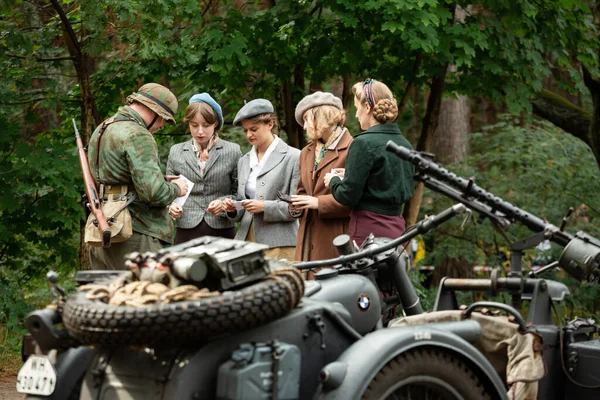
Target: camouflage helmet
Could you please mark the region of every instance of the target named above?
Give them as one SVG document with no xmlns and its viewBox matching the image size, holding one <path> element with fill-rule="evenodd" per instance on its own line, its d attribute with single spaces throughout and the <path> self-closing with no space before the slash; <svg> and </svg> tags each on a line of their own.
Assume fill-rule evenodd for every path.
<svg viewBox="0 0 600 400">
<path fill-rule="evenodd" d="M 135 101 L 146 106 L 155 112 L 167 122 L 173 124 L 176 122 L 174 116 L 178 109 L 178 101 L 174 94 L 168 89 L 160 84 L 152 83 L 148 83 L 139 88 L 137 92 L 130 95 L 127 99 L 127 103 L 130 104 Z"/>
</svg>

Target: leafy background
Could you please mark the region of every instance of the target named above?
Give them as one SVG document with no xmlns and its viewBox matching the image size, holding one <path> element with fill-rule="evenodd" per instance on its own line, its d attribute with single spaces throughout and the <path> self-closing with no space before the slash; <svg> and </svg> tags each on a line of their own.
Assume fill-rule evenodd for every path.
<svg viewBox="0 0 600 400">
<path fill-rule="evenodd" d="M 80 230 L 84 214 L 81 205 L 82 186 L 71 122 L 75 117 L 85 139 L 99 122 L 110 115 L 142 83 L 155 81 L 171 87 L 180 100 L 179 122 L 186 102 L 195 92 L 209 91 L 224 108 L 227 125 L 222 137 L 248 147 L 241 131 L 229 126 L 242 101 L 264 96 L 276 104 L 284 140 L 300 148 L 306 141 L 292 114 L 296 103 L 310 91 L 329 90 L 342 98 L 348 111 L 348 127 L 353 134 L 359 131 L 352 107 L 350 85 L 369 76 L 385 81 L 393 90 L 402 109 L 398 123 L 418 150 L 430 151 L 435 142 L 441 103 L 469 95 L 473 134 L 455 140 L 468 142 L 469 155 L 448 167 L 465 177 L 475 176 L 480 186 L 557 225 L 569 207 L 587 206 L 587 216 L 572 217 L 568 226 L 571 231 L 582 229 L 598 236 L 598 129 L 594 124 L 598 94 L 598 20 L 596 2 L 571 0 L 551 1 L 485 0 L 467 5 L 445 0 L 331 0 L 231 1 L 193 0 L 0 0 L 0 272 L 0 367 L 16 357 L 25 314 L 52 298 L 43 278 L 50 269 L 60 272 L 62 284 L 72 287 L 73 272 L 85 266 L 86 253 L 80 246 Z M 508 244 L 486 224 L 467 223 L 463 230 L 455 220 L 425 238 L 427 254 L 422 264 L 442 266 L 450 260 L 460 261 L 450 272 L 468 277 L 472 265 L 499 265 L 498 253 Z M 552 125 L 532 116 L 546 89 L 569 101 L 572 114 L 561 112 Z M 596 286 L 576 290 L 565 313 L 597 313 Z M 156 137 L 163 162 L 171 145 L 187 139 L 184 125 L 169 126 Z M 436 213 L 450 203 L 426 190 L 418 216 Z M 530 233 L 515 225 L 507 234 L 519 239 Z M 418 287 L 427 304 L 431 299 L 431 289 Z M 556 275 L 576 288 L 577 284 L 560 274 Z"/>
</svg>

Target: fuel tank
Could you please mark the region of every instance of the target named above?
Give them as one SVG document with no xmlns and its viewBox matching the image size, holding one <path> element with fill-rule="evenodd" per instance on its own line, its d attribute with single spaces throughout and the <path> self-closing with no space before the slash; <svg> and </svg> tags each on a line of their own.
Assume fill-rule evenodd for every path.
<svg viewBox="0 0 600 400">
<path fill-rule="evenodd" d="M 339 274 L 337 270 L 331 269 L 323 269 L 315 274 L 315 281 L 307 281 L 305 296 L 315 300 L 338 303 L 342 305 L 349 313 L 351 317 L 350 323 L 356 331 L 363 335 L 374 330 L 381 317 L 381 310 L 382 310 L 380 294 L 375 284 L 368 278 L 364 276 L 355 274 Z"/>
</svg>

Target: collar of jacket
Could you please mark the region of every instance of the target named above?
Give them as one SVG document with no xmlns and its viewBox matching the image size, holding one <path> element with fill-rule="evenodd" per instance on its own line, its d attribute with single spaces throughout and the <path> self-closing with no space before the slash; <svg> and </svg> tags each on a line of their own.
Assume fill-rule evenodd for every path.
<svg viewBox="0 0 600 400">
<path fill-rule="evenodd" d="M 401 134 L 401 131 L 399 127 L 394 123 L 390 123 L 386 124 L 382 124 L 376 125 L 370 128 L 369 129 L 358 134 L 355 137 L 362 135 L 373 133 L 394 134 Z"/>
<path fill-rule="evenodd" d="M 125 106 L 119 108 L 116 114 L 120 114 L 132 117 L 136 120 L 136 122 L 142 126 L 147 129 L 144 121 L 140 114 L 139 114 L 129 106 L 125 105 Z"/>
<path fill-rule="evenodd" d="M 194 139 L 192 138 L 190 141 L 186 142 L 188 144 L 182 149 L 185 151 L 195 151 Z M 220 137 L 218 141 L 213 147 L 214 149 L 221 148 L 222 148 L 223 144 L 222 143 L 223 140 Z"/>
<path fill-rule="evenodd" d="M 271 155 L 277 153 L 286 154 L 289 146 L 283 139 L 279 138 L 279 142 L 273 151 Z M 249 151 L 243 155 L 242 158 L 246 157 L 250 158 L 250 152 L 252 151 Z"/>
<path fill-rule="evenodd" d="M 327 151 L 339 151 L 344 149 L 349 146 L 352 139 L 352 136 L 348 130 L 344 128 L 345 130 L 340 137 L 336 144 L 334 148 L 328 148 Z M 316 147 L 316 141 L 312 141 L 305 146 L 310 151 L 314 151 Z"/>
</svg>

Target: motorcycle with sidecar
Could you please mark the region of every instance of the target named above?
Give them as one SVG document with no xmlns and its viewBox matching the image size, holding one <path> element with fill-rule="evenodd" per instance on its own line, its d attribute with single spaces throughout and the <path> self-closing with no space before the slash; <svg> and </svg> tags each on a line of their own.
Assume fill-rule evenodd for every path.
<svg viewBox="0 0 600 400">
<path fill-rule="evenodd" d="M 582 232 L 572 235 L 511 204 L 446 170 L 421 154 L 388 143 L 388 150 L 416 165 L 417 179 L 458 203 L 444 211 L 419 222 L 398 239 L 369 238 L 359 249 L 344 234 L 333 241 L 340 258 L 295 264 L 292 269 L 286 261 L 264 259 L 262 245 L 218 238 L 204 237 L 154 253 L 130 255 L 130 272 L 78 272 L 79 291 L 67 297 L 52 274 L 49 278 L 58 296 L 54 307 L 33 312 L 25 322 L 35 345 L 25 347 L 28 358 L 18 376 L 17 389 L 32 399 L 450 399 L 507 399 L 508 384 L 477 346 L 484 332 L 474 316 L 481 307 L 504 312 L 521 333 L 534 333 L 542 339 L 546 375 L 539 381 L 537 390 L 539 399 L 591 399 L 600 396 L 600 344 L 597 338 L 598 328 L 593 320 L 577 319 L 563 325 L 555 325 L 552 317 L 553 305 L 570 295 L 565 285 L 538 277 L 543 271 L 525 278 L 521 266 L 522 251 L 548 239 L 564 247 L 560 260 L 547 269 L 560 267 L 579 280 L 597 281 L 600 258 L 600 241 Z M 408 258 L 401 245 L 431 230 L 455 216 L 472 210 L 501 227 L 519 221 L 534 232 L 533 236 L 511 244 L 511 272 L 504 278 L 495 271 L 489 279 L 442 279 L 432 314 L 446 310 L 458 310 L 456 291 L 511 292 L 512 304 L 477 302 L 460 311 L 461 320 L 396 327 L 392 320 L 400 309 L 406 320 L 424 313 L 407 273 Z M 162 282 L 176 289 L 186 286 L 203 287 L 215 295 L 165 303 L 113 306 L 90 296 L 117 282 L 137 281 Z M 297 270 L 317 270 L 314 281 L 303 281 Z M 523 302 L 530 303 L 526 319 L 519 311 Z"/>
</svg>

